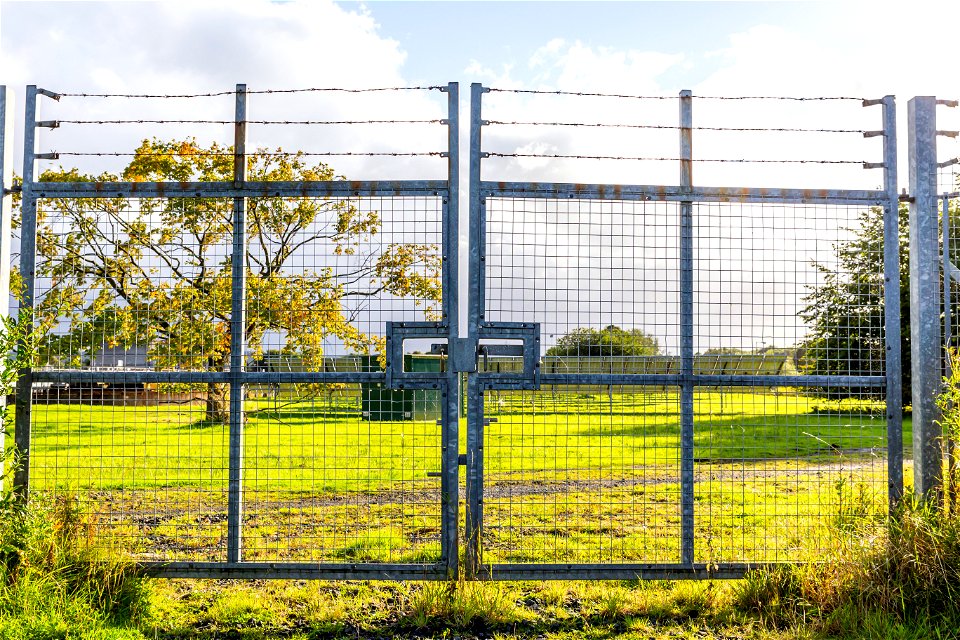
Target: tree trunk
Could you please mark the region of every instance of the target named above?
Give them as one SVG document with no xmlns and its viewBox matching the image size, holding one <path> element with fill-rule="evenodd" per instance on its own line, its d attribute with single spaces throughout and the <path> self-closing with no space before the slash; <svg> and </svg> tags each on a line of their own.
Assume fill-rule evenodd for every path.
<svg viewBox="0 0 960 640">
<path fill-rule="evenodd" d="M 210 422 L 225 424 L 229 422 L 229 385 L 222 383 L 209 383 L 207 392 L 205 421 Z"/>
</svg>

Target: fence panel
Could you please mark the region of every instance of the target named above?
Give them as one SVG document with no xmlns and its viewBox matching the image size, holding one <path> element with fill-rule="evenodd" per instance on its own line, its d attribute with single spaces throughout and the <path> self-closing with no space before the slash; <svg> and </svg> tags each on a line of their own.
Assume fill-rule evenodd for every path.
<svg viewBox="0 0 960 640">
<path fill-rule="evenodd" d="M 232 91 L 186 96 L 60 94 L 28 88 L 21 271 L 26 295 L 21 313 L 31 313 L 41 332 L 37 367 L 20 377 L 16 439 L 21 459 L 18 490 L 72 511 L 87 524 L 91 538 L 116 542 L 129 556 L 157 575 L 207 577 L 447 578 L 456 575 L 457 539 L 456 447 L 459 386 L 441 366 L 427 366 L 430 389 L 390 390 L 387 357 L 388 321 L 429 321 L 443 338 L 455 330 L 456 275 L 444 267 L 446 258 L 456 263 L 457 89 L 456 85 L 364 90 Z M 296 128 L 299 144 L 336 144 L 350 127 L 361 136 L 393 126 L 378 148 L 304 148 L 288 152 L 277 146 Z M 102 146 L 130 137 L 130 126 L 156 131 L 172 123 L 191 130 L 196 138 L 145 139 L 130 153 Z M 356 164 L 355 157 L 385 164 L 374 169 L 401 177 L 384 181 L 345 181 L 327 163 Z M 35 133 L 53 127 L 68 150 L 36 152 Z M 79 168 L 34 170 L 37 162 L 71 158 Z M 230 109 L 232 116 L 172 116 L 177 105 L 193 115 L 215 112 L 209 101 Z M 56 120 L 38 120 L 36 105 L 56 108 Z M 404 173 L 440 172 L 439 180 L 409 179 Z M 394 94 L 393 115 L 382 113 L 382 94 Z M 119 102 L 135 116 L 113 116 Z M 265 115 L 248 117 L 248 103 Z M 336 114 L 353 109 L 352 121 Z"/>
<path fill-rule="evenodd" d="M 864 518 L 882 517 L 902 492 L 899 355 L 899 293 L 894 100 L 829 99 L 826 128 L 789 121 L 806 103 L 790 99 L 633 96 L 489 89 L 473 85 L 471 123 L 471 207 L 472 277 L 471 333 L 481 344 L 512 339 L 501 328 L 527 325 L 537 337 L 538 365 L 532 376 L 521 373 L 527 353 L 482 361 L 469 397 L 467 555 L 469 573 L 486 579 L 734 577 L 759 564 L 803 560 L 823 548 L 830 536 Z M 767 164 L 798 169 L 799 183 L 864 185 L 863 169 L 883 169 L 885 189 L 777 188 Z M 696 187 L 692 169 L 720 178 L 750 163 L 756 188 Z M 665 163 L 680 169 L 678 183 L 627 184 L 604 178 L 625 174 L 625 162 L 635 174 L 666 178 Z M 814 134 L 853 141 L 825 149 L 797 138 Z M 874 136 L 883 142 L 868 148 L 881 163 L 848 159 Z M 849 122 L 881 114 L 879 132 Z M 557 114 L 586 112 L 605 114 L 589 122 Z M 693 126 L 693 103 L 708 113 L 701 128 Z M 787 122 L 774 123 L 769 112 L 785 107 Z M 703 156 L 693 154 L 693 143 L 705 138 Z M 718 145 L 721 134 L 739 142 Z M 513 114 L 534 112 L 536 121 Z"/>
</svg>

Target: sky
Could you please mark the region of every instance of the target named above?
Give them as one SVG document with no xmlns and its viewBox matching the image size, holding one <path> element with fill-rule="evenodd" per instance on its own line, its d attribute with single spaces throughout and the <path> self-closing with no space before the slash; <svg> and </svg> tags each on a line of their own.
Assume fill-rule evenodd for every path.
<svg viewBox="0 0 960 640">
<path fill-rule="evenodd" d="M 960 98 L 948 28 L 960 19 L 960 2 L 910 2 L 211 2 L 196 0 L 185 2 L 0 2 L 0 80 L 21 96 L 26 83 L 70 93 L 185 93 L 229 91 L 240 81 L 255 90 L 315 87 L 412 87 L 460 82 L 464 127 L 472 81 L 497 88 L 671 96 L 686 88 L 698 96 L 897 96 L 901 132 L 905 131 L 907 100 L 916 94 Z M 675 347 L 677 318 L 650 304 L 672 299 L 676 274 L 662 272 L 664 240 L 651 232 L 671 212 L 650 210 L 647 257 L 626 263 L 622 248 L 604 272 L 601 264 L 616 243 L 613 222 L 598 223 L 596 253 L 574 251 L 584 240 L 555 238 L 555 251 L 519 258 L 518 237 L 541 238 L 561 227 L 539 228 L 546 215 L 533 215 L 495 245 L 526 276 L 493 284 L 505 301 L 511 288 L 541 293 L 560 281 L 568 283 L 564 300 L 549 297 L 504 310 L 503 319 L 518 319 L 531 312 L 569 316 L 568 325 L 614 321 L 646 326 Z M 740 268 L 740 276 L 704 289 L 703 309 L 727 299 L 744 306 L 711 313 L 719 334 L 697 334 L 699 347 L 797 341 L 797 301 L 807 281 L 789 266 L 819 257 L 816 232 L 790 246 L 793 261 L 742 248 L 755 264 Z M 484 128 L 484 150 L 504 153 L 676 157 L 677 131 L 498 125 Z M 444 119 L 445 96 L 434 90 L 375 94 L 257 94 L 250 97 L 249 117 L 268 119 Z M 492 92 L 484 96 L 484 119 L 519 121 L 676 125 L 676 100 L 610 100 Z M 773 158 L 879 162 L 881 141 L 855 134 L 696 132 L 694 155 L 705 159 Z M 864 108 L 857 102 L 720 101 L 694 98 L 694 122 L 696 126 L 878 129 L 880 107 Z M 333 127 L 251 127 L 251 146 L 297 148 L 309 151 L 426 152 L 444 150 L 443 128 L 433 125 Z M 515 157 L 491 159 L 484 164 L 485 179 L 651 184 L 677 184 L 677 166 L 674 162 L 574 161 Z M 852 164 L 733 164 L 696 163 L 694 181 L 712 186 L 880 188 L 882 173 Z M 41 117 L 63 119 L 231 119 L 232 96 L 221 98 L 134 101 L 73 98 L 42 102 Z M 40 151 L 125 152 L 156 128 L 75 126 L 42 134 Z M 345 176 L 367 179 L 443 177 L 443 159 L 420 157 L 336 157 L 334 166 Z M 655 282 L 647 298 L 623 299 L 616 278 Z M 229 142 L 231 129 L 223 124 L 168 131 Z M 757 233 L 765 214 L 734 212 L 739 233 Z M 119 170 L 118 158 L 75 158 L 91 172 Z M 782 224 L 765 239 L 766 244 L 792 242 L 798 229 Z M 960 109 L 941 109 L 941 129 L 960 129 Z M 595 268 L 609 291 L 594 291 L 580 284 Z M 900 134 L 900 184 L 906 187 L 906 135 Z M 955 142 L 942 139 L 940 159 L 960 155 Z M 762 287 L 755 276 L 763 270 L 784 275 Z M 767 312 L 781 318 L 772 325 L 759 319 Z M 729 224 L 716 230 L 717 239 L 731 233 Z M 719 260 L 720 245 L 702 259 Z M 787 211 L 794 221 L 806 214 Z"/>
</svg>

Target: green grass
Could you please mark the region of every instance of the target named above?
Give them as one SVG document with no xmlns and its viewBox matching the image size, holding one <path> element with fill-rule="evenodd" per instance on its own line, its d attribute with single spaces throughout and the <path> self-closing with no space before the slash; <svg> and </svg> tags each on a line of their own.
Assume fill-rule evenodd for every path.
<svg viewBox="0 0 960 640">
<path fill-rule="evenodd" d="M 55 405 L 34 406 L 31 476 L 35 489 L 140 489 L 158 487 L 220 488 L 227 481 L 227 426 L 204 422 L 200 404 L 129 407 Z M 582 477 L 641 467 L 678 465 L 679 455 L 679 396 L 673 392 L 612 394 L 546 393 L 487 395 L 487 415 L 495 420 L 486 430 L 485 463 L 489 482 L 520 475 L 563 477 L 574 471 Z M 424 479 L 428 472 L 440 471 L 440 429 L 433 420 L 370 422 L 360 418 L 359 402 L 348 397 L 343 400 L 289 403 L 276 407 L 264 400 L 249 401 L 245 432 L 245 463 L 249 485 L 264 491 L 377 491 Z M 870 402 L 847 407 L 796 393 L 703 392 L 696 394 L 695 457 L 702 462 L 805 457 L 833 458 L 838 451 L 861 452 L 885 447 L 886 425 L 881 408 Z M 466 424 L 461 421 L 461 447 L 465 446 Z M 909 421 L 905 426 L 904 441 L 909 442 Z"/>
<path fill-rule="evenodd" d="M 488 393 L 486 397 L 484 528 L 482 543 L 486 562 L 678 562 L 680 533 L 679 396 L 658 388 L 639 393 L 616 387 L 608 390 L 547 389 L 538 393 Z M 261 561 L 374 562 L 437 562 L 440 558 L 440 445 L 440 426 L 428 419 L 376 423 L 361 418 L 358 396 L 336 395 L 328 399 L 274 402 L 249 400 L 245 431 L 245 559 Z M 795 391 L 703 390 L 695 396 L 696 561 L 703 562 L 790 560 L 823 536 L 828 512 L 844 508 L 873 510 L 885 494 L 885 423 L 881 404 L 867 401 L 833 401 Z M 79 496 L 103 535 L 113 536 L 133 557 L 149 560 L 223 560 L 226 534 L 227 426 L 203 422 L 202 405 L 120 406 L 35 405 L 30 475 L 34 492 Z M 466 426 L 461 421 L 461 450 L 465 450 Z"/>
</svg>

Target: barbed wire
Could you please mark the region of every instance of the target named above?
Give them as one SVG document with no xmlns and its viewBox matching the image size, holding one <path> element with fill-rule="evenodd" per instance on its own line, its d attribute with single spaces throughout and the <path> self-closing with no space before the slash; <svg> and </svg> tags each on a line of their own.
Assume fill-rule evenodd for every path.
<svg viewBox="0 0 960 640">
<path fill-rule="evenodd" d="M 400 87 L 384 87 L 352 89 L 346 88 L 322 88 L 276 89 L 246 90 L 246 94 L 298 93 L 315 92 L 333 92 L 358 93 L 396 91 L 435 91 L 446 90 L 446 86 L 438 85 L 426 85 L 422 86 Z"/>
<path fill-rule="evenodd" d="M 591 92 L 579 92 L 558 90 L 554 91 L 542 90 L 508 89 L 494 88 L 487 88 L 491 92 L 526 94 L 557 95 L 595 97 L 603 97 L 633 99 L 646 100 L 677 100 L 679 96 L 663 96 L 641 95 L 618 94 Z"/>
<path fill-rule="evenodd" d="M 597 128 L 613 128 L 678 130 L 684 128 L 677 125 L 651 125 L 616 123 L 583 123 L 561 122 L 515 121 L 486 120 L 484 124 L 495 125 L 540 126 L 582 127 Z M 690 128 L 693 130 L 708 131 L 755 132 L 791 132 L 824 133 L 852 133 L 863 134 L 867 130 L 857 129 L 798 128 L 778 127 L 769 128 L 765 127 L 720 127 L 698 126 Z"/>
<path fill-rule="evenodd" d="M 247 156 L 287 157 L 303 156 L 301 157 L 358 156 L 371 157 L 378 156 L 401 157 L 429 156 L 438 157 L 446 156 L 448 152 L 435 151 L 427 152 L 256 152 L 248 153 Z M 215 153 L 203 152 L 184 154 L 155 153 L 113 152 L 61 152 L 55 151 L 44 154 L 38 154 L 38 159 L 58 159 L 49 157 L 39 157 L 39 155 L 53 156 L 90 157 L 162 157 L 175 156 L 180 158 L 197 157 L 235 157 L 234 153 Z"/>
<path fill-rule="evenodd" d="M 855 101 L 862 102 L 870 99 L 867 98 L 852 96 L 778 96 L 763 95 L 743 96 L 723 96 L 693 95 L 692 97 L 699 99 L 714 100 L 768 100 L 791 101 L 805 102 L 828 101 Z"/>
<path fill-rule="evenodd" d="M 384 119 L 372 119 L 370 120 L 243 120 L 247 124 L 272 125 L 347 125 L 370 124 L 439 124 L 445 122 L 440 119 L 408 120 Z M 219 120 L 141 119 L 128 119 L 126 120 L 60 120 L 54 121 L 56 125 L 63 124 L 106 125 L 119 124 L 236 124 L 236 120 Z"/>
<path fill-rule="evenodd" d="M 580 155 L 554 154 L 535 154 L 486 152 L 486 156 L 508 158 L 512 157 L 523 158 L 579 159 L 599 160 L 650 161 L 665 161 L 678 162 L 685 159 L 675 157 L 654 157 L 620 156 Z M 865 161 L 847 160 L 781 159 L 731 159 L 693 158 L 692 162 L 727 163 L 814 164 L 869 164 Z"/>
<path fill-rule="evenodd" d="M 237 94 L 236 89 L 217 92 L 197 93 L 164 94 L 134 93 L 73 93 L 69 92 L 57 93 L 60 97 L 98 98 L 167 99 L 196 98 L 218 97 Z M 344 88 L 323 88 L 315 87 L 311 88 L 246 90 L 245 94 L 299 93 L 316 92 L 332 92 L 359 93 L 393 91 L 414 91 L 437 90 L 446 89 L 438 84 L 429 86 L 395 87 L 381 87 L 352 89 Z"/>
<path fill-rule="evenodd" d="M 489 87 L 487 91 L 494 92 L 528 94 L 555 95 L 620 98 L 629 99 L 652 100 L 677 100 L 681 96 L 673 95 L 669 96 L 663 95 L 643 95 L 591 92 L 584 92 L 557 90 L 505 89 Z M 863 101 L 867 98 L 848 96 L 822 96 L 804 97 L 760 95 L 748 96 L 714 96 L 692 95 L 693 98 L 713 100 L 773 100 L 796 101 L 832 101 L 836 100 Z"/>
</svg>

